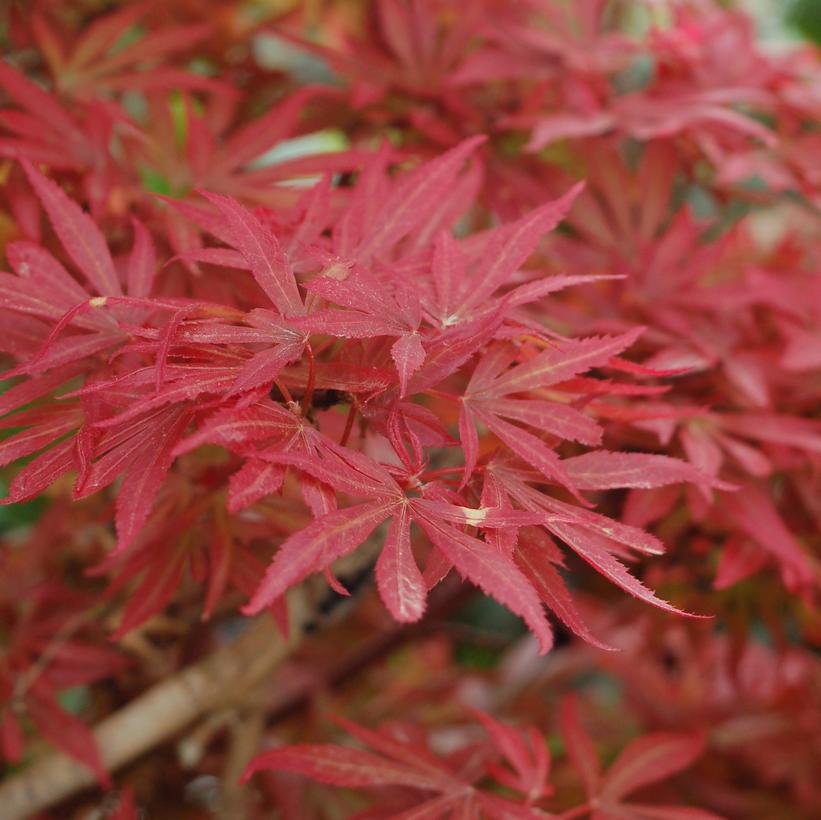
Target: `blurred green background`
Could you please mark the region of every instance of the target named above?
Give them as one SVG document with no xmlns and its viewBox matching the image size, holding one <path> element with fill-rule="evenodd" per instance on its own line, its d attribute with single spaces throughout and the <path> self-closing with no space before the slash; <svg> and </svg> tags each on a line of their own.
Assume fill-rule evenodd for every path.
<svg viewBox="0 0 821 820">
<path fill-rule="evenodd" d="M 787 17 L 788 23 L 805 37 L 821 45 L 821 0 L 793 0 L 789 7 Z"/>
</svg>

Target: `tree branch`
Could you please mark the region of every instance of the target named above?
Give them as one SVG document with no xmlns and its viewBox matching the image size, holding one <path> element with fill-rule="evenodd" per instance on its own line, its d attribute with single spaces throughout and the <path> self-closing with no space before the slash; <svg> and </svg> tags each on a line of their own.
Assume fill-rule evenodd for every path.
<svg viewBox="0 0 821 820">
<path fill-rule="evenodd" d="M 105 768 L 113 772 L 169 738 L 206 713 L 236 699 L 266 677 L 295 647 L 303 635 L 307 612 L 301 595 L 289 597 L 291 620 L 291 635 L 288 641 L 283 640 L 267 614 L 255 620 L 235 642 L 219 649 L 170 678 L 159 683 L 98 724 L 94 733 Z M 54 751 L 36 760 L 27 769 L 0 785 L 0 812 L 5 820 L 22 820 L 94 784 L 95 778 L 90 770 L 61 752 Z"/>
<path fill-rule="evenodd" d="M 237 640 L 156 685 L 98 724 L 94 731 L 103 764 L 112 773 L 165 741 L 207 714 L 243 701 L 244 696 L 261 684 L 296 647 L 308 630 L 330 623 L 345 612 L 337 613 L 336 598 L 343 604 L 351 600 L 330 592 L 322 576 L 317 574 L 289 592 L 290 640 L 284 641 L 269 616 L 264 615 L 253 621 Z M 22 820 L 95 784 L 93 772 L 58 750 L 35 759 L 26 769 L 0 785 L 0 810 L 3 820 Z M 392 624 L 374 641 L 343 660 L 334 676 L 345 677 L 382 654 L 398 641 L 415 634 L 416 630 Z M 378 531 L 354 553 L 336 561 L 335 567 L 345 579 L 355 579 L 371 565 L 381 545 L 381 536 Z M 462 586 L 454 579 L 432 594 L 429 610 L 435 612 L 449 605 Z M 300 693 L 292 692 L 281 697 L 278 706 L 300 704 Z M 275 716 L 282 710 L 274 707 Z"/>
</svg>

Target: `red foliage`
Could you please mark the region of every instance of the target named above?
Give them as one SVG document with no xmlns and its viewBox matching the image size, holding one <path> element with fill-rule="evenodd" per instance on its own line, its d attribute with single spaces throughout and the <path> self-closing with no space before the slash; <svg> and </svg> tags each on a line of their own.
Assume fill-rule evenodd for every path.
<svg viewBox="0 0 821 820">
<path fill-rule="evenodd" d="M 819 64 L 815 52 L 766 53 L 748 17 L 710 2 L 372 0 L 260 5 L 225 0 L 205 23 L 196 4 L 141 2 L 95 16 L 92 2 L 8 5 L 8 61 L 0 61 L 0 246 L 11 273 L 0 273 L 6 390 L 0 396 L 0 466 L 10 465 L 6 505 L 47 499 L 40 521 L 11 529 L 4 578 L 0 680 L 3 755 L 19 761 L 28 728 L 63 747 L 108 783 L 88 725 L 59 706 L 58 693 L 75 686 L 96 698 L 87 715 L 102 716 L 141 691 L 105 634 L 150 665 L 150 634 L 164 618 L 181 623 L 167 675 L 242 615 L 271 611 L 285 631 L 288 591 L 321 572 L 337 597 L 371 566 L 379 599 L 397 624 L 426 623 L 429 595 L 454 573 L 522 619 L 548 657 L 517 672 L 521 691 L 470 713 L 400 708 L 444 693 L 469 706 L 447 619 L 430 621 L 450 644 L 435 685 L 413 676 L 426 640 L 409 630 L 411 669 L 388 682 L 403 697 L 369 714 L 361 700 L 381 671 L 363 671 L 346 697 L 343 729 L 373 751 L 310 742 L 308 721 L 282 735 L 299 742 L 263 752 L 248 769 L 297 773 L 340 788 L 373 788 L 372 799 L 341 790 L 333 800 L 361 817 L 645 817 L 767 816 L 771 802 L 744 797 L 744 777 L 771 783 L 790 816 L 806 817 L 821 798 L 808 772 L 821 758 L 816 740 L 790 749 L 794 771 L 765 753 L 740 755 L 727 735 L 756 736 L 744 721 L 764 720 L 762 736 L 783 752 L 783 721 L 817 725 L 818 641 L 821 288 L 817 278 L 821 179 L 807 156 L 817 146 Z M 568 665 L 617 682 L 634 724 L 613 716 L 588 736 L 573 697 L 528 711 L 527 691 L 563 652 Z M 267 773 L 264 786 L 287 817 L 324 816 L 299 781 Z M 738 677 L 764 657 L 797 659 L 800 675 L 757 696 Z M 301 662 L 310 680 L 323 681 L 337 628 L 368 640 L 363 625 L 326 628 Z M 380 618 L 367 595 L 357 607 L 372 633 Z M 485 712 L 530 716 L 520 731 Z M 672 778 L 702 755 L 721 764 Z M 676 645 L 672 683 L 657 664 Z M 116 816 L 135 812 L 130 784 Z M 494 670 L 481 685 L 503 687 L 505 670 Z M 449 724 L 458 743 L 441 741 Z"/>
</svg>

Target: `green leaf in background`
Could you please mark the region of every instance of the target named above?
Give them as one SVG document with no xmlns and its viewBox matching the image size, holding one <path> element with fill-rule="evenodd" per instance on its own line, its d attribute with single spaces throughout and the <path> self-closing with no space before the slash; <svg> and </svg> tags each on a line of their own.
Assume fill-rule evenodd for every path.
<svg viewBox="0 0 821 820">
<path fill-rule="evenodd" d="M 14 529 L 32 524 L 39 518 L 46 506 L 45 498 L 39 497 L 29 502 L 0 506 L 0 534 Z M 0 481 L 0 496 L 6 496 L 8 488 L 5 482 Z"/>
<path fill-rule="evenodd" d="M 6 506 L 0 506 L 0 534 L 21 527 L 34 523 L 42 513 L 47 503 L 45 497 L 41 496 L 27 503 L 13 504 Z M 4 498 L 8 493 L 9 488 L 8 481 L 0 477 L 0 498 Z M 19 432 L 19 428 L 8 428 L 0 432 L 0 440 Z M 13 385 L 13 380 L 0 380 L 0 395 Z M 26 459 L 18 460 L 15 465 L 20 466 L 35 457 L 31 456 Z"/>
<path fill-rule="evenodd" d="M 802 36 L 816 43 L 821 45 L 821 0 L 794 0 L 787 16 L 788 23 L 800 32 Z"/>
</svg>

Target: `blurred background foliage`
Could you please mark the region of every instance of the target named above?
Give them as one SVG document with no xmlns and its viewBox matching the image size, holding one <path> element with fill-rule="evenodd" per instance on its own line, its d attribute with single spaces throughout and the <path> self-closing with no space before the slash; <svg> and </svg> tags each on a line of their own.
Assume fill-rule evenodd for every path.
<svg viewBox="0 0 821 820">
<path fill-rule="evenodd" d="M 794 0 L 788 9 L 786 17 L 787 23 L 804 37 L 821 45 L 821 0 Z"/>
</svg>

